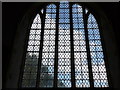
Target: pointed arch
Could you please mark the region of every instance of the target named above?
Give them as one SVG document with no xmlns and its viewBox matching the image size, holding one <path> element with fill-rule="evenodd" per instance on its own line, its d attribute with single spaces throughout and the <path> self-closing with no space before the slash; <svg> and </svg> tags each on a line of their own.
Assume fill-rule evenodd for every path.
<svg viewBox="0 0 120 90">
<path fill-rule="evenodd" d="M 36 87 L 37 70 L 38 64 L 39 50 L 40 43 L 41 37 L 40 38 L 41 34 L 41 21 L 40 16 L 41 15 L 37 14 L 33 21 L 30 31 L 28 44 L 27 49 L 25 61 L 24 71 L 22 81 L 22 87 Z"/>
<path fill-rule="evenodd" d="M 42 57 L 41 64 L 40 68 L 41 66 L 40 75 L 40 82 L 39 87 L 53 87 L 54 77 L 54 70 L 55 54 L 55 40 L 56 26 L 55 27 L 56 23 L 56 6 L 53 4 L 51 4 L 47 6 L 46 9 L 45 23 L 44 30 L 43 40 L 43 44 Z"/>
<path fill-rule="evenodd" d="M 88 68 L 87 53 L 86 47 L 85 32 L 84 24 L 83 15 L 83 9 L 81 5 L 75 4 L 72 6 L 73 25 L 73 32 L 74 48 L 74 54 L 75 70 L 75 78 L 76 82 L 74 83 L 76 83 L 76 87 L 90 87 L 89 74 Z"/>
<path fill-rule="evenodd" d="M 106 69 L 105 64 L 103 51 L 101 41 L 100 33 L 98 25 L 96 20 L 94 16 L 90 13 L 88 17 L 87 25 L 88 31 L 89 44 L 91 57 L 92 68 L 94 83 L 94 87 L 109 87 L 107 77 Z"/>
<path fill-rule="evenodd" d="M 46 6 L 45 11 L 41 11 L 42 15 L 46 14 L 45 15 L 45 18 L 43 18 L 45 22 L 41 23 L 40 15 L 38 13 L 34 19 L 30 30 L 28 45 L 25 62 L 24 71 L 22 81 L 22 87 L 43 87 L 47 88 L 54 87 L 57 82 L 57 87 L 65 87 L 69 88 L 74 86 L 78 88 L 79 87 L 91 87 L 90 80 L 90 73 L 89 66 L 92 66 L 92 71 L 94 82 L 94 87 L 109 87 L 108 84 L 104 60 L 104 57 L 101 43 L 98 24 L 97 24 L 96 20 L 92 14 L 87 13 L 89 9 L 83 9 L 83 6 L 78 4 L 73 4 L 71 9 L 71 7 L 68 2 L 60 2 L 59 9 L 60 10 L 55 9 L 57 8 L 55 4 L 50 4 Z M 88 53 L 90 54 L 91 60 L 92 65 L 88 65 L 89 61 L 87 60 L 88 58 Z M 83 23 L 86 21 L 84 17 L 85 14 L 89 14 L 87 22 L 87 24 Z M 41 24 L 46 24 L 42 28 L 43 32 L 42 39 L 44 40 L 41 40 Z M 57 27 L 56 29 L 57 26 L 56 21 L 58 21 L 58 30 L 56 33 Z M 59 64 L 55 65 L 55 60 Z M 58 14 L 59 18 L 55 18 L 57 17 L 56 13 Z M 86 34 L 86 25 L 88 33 Z M 56 35 L 58 35 L 58 40 L 56 39 Z M 38 64 L 38 57 L 40 62 L 38 66 Z M 57 68 L 55 71 L 55 66 L 57 66 Z M 71 29 L 71 23 L 73 27 Z M 86 39 L 88 36 L 88 42 Z M 86 52 L 89 50 L 90 49 L 90 52 Z M 71 70 L 75 69 L 74 72 Z M 87 46 L 90 47 L 90 48 L 87 48 Z M 72 29 L 72 33 L 71 35 L 71 31 Z M 56 46 L 56 42 L 58 43 Z M 86 43 L 88 44 L 90 45 L 86 45 Z M 57 50 L 57 54 L 55 53 Z M 72 64 L 74 61 L 74 65 Z M 39 46 L 42 45 L 41 47 Z M 72 53 L 73 50 L 73 55 Z M 37 68 L 40 67 L 39 69 Z"/>
<path fill-rule="evenodd" d="M 69 4 L 66 0 L 66 2 L 62 2 L 61 0 L 59 7 L 59 21 L 58 36 L 58 76 L 57 78 L 59 82 L 57 83 L 58 85 L 58 87 L 64 87 L 62 88 L 66 87 L 70 88 L 71 86 L 71 63 L 70 56 L 71 58 L 70 54 L 71 52 L 70 41 L 70 26 L 69 22 L 70 24 L 70 20 L 69 16 L 70 18 L 69 11 Z M 64 84 L 59 84 L 61 82 Z"/>
</svg>

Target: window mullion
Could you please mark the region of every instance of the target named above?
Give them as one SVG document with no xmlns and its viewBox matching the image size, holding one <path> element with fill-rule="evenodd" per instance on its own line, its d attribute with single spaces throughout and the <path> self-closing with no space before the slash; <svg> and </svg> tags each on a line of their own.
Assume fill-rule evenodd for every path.
<svg viewBox="0 0 120 90">
<path fill-rule="evenodd" d="M 36 83 L 36 87 L 39 88 L 40 79 L 41 67 L 42 57 L 43 43 L 44 32 L 45 20 L 46 12 L 46 8 L 44 8 L 43 12 L 44 13 L 40 15 L 41 19 L 41 36 L 40 47 L 39 54 L 38 65 L 37 76 Z"/>
<path fill-rule="evenodd" d="M 55 57 L 54 70 L 54 88 L 57 88 L 57 83 L 58 79 L 57 81 L 58 68 L 58 32 L 59 26 L 58 28 L 59 20 L 59 3 L 56 3 L 57 6 L 56 11 L 56 28 L 55 41 Z"/>
<path fill-rule="evenodd" d="M 90 83 L 90 87 L 93 88 L 94 87 L 94 83 L 93 78 L 92 70 L 91 57 L 90 52 L 89 41 L 88 37 L 87 24 L 87 18 L 85 12 L 85 8 L 83 4 L 83 17 L 84 23 L 85 35 L 86 43 L 87 57 L 88 63 L 89 75 Z"/>
<path fill-rule="evenodd" d="M 69 3 L 70 9 L 70 33 L 71 47 L 71 78 L 72 88 L 75 88 L 75 70 L 74 57 L 74 50 L 73 37 L 73 25 L 72 12 L 72 3 Z"/>
</svg>

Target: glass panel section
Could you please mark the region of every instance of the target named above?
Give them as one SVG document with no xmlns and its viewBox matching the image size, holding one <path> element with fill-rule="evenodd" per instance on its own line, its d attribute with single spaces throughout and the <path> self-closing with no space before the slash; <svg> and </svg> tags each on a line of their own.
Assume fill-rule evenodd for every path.
<svg viewBox="0 0 120 90">
<path fill-rule="evenodd" d="M 49 4 L 51 5 L 48 5 L 46 10 L 45 25 L 44 31 L 43 44 L 43 48 L 42 57 L 42 61 L 40 73 L 40 85 L 38 86 L 43 87 L 53 87 L 54 75 L 54 68 L 55 52 L 55 37 L 56 25 L 55 27 L 56 19 L 56 14 L 53 13 L 56 12 L 56 6 L 53 4 Z M 55 12 L 52 12 L 53 11 Z"/>
<path fill-rule="evenodd" d="M 41 37 L 41 22 L 39 14 L 38 13 L 33 21 L 33 23 L 30 30 L 28 45 L 27 50 L 25 62 L 24 71 L 22 81 L 22 87 L 36 87 L 36 83 L 37 71 L 38 61 L 39 53 L 40 39 L 41 41 L 40 35 Z"/>
<path fill-rule="evenodd" d="M 89 40 L 90 50 L 91 57 L 92 61 L 91 59 L 92 64 L 92 68 L 94 83 L 94 87 L 109 87 L 107 77 L 105 65 L 103 51 L 101 43 L 101 40 L 98 26 L 97 22 L 95 18 L 91 13 L 88 18 L 88 25 L 87 23 L 88 33 Z"/>
<path fill-rule="evenodd" d="M 67 88 L 71 87 L 71 68 L 70 55 L 71 57 L 70 52 L 71 52 L 70 49 L 70 26 L 69 22 L 70 24 L 69 7 L 69 3 L 66 1 L 67 2 L 63 1 L 65 2 L 60 2 L 59 17 L 59 31 L 58 36 L 59 34 L 58 39 L 58 83 L 57 81 L 58 87 L 67 87 Z"/>
<path fill-rule="evenodd" d="M 72 6 L 73 25 L 73 32 L 74 48 L 74 54 L 75 70 L 75 78 L 76 82 L 74 83 L 76 83 L 76 87 L 90 87 L 89 78 L 88 66 L 87 57 L 86 47 L 85 34 L 84 28 L 83 15 L 82 6 L 75 4 Z"/>
</svg>

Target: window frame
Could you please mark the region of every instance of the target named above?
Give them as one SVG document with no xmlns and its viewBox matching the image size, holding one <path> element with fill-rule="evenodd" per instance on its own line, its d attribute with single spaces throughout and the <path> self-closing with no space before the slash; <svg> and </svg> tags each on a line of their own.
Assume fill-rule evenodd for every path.
<svg viewBox="0 0 120 90">
<path fill-rule="evenodd" d="M 77 3 L 69 2 L 70 8 L 69 6 L 70 10 L 70 31 L 71 44 L 69 45 L 73 46 L 71 48 L 71 58 L 73 59 L 70 59 L 73 63 L 71 63 L 71 66 L 73 67 L 71 71 L 71 76 L 75 77 L 75 72 L 74 70 L 76 69 L 73 69 L 74 67 L 74 55 L 73 40 L 73 30 L 72 25 L 73 27 L 72 21 L 73 21 L 72 19 L 74 18 L 71 18 L 72 16 L 71 11 L 72 11 L 71 7 L 73 4 L 77 4 L 82 6 L 84 7 L 84 4 L 85 6 L 85 8 L 88 8 L 89 10 L 87 16 L 84 16 L 88 18 L 90 11 L 93 14 L 97 22 L 100 34 L 101 41 L 101 45 L 103 49 L 104 58 L 106 70 L 107 75 L 108 74 L 107 77 L 109 85 L 110 86 L 105 88 L 110 88 L 111 86 L 110 78 L 108 76 L 110 76 L 109 72 L 110 74 L 110 72 L 108 68 L 109 67 L 108 64 L 107 60 L 108 60 L 107 58 L 105 46 L 103 37 L 102 36 L 102 28 L 99 21 L 97 14 L 89 8 L 85 4 L 81 3 Z M 43 12 L 44 10 L 43 15 L 41 12 L 36 12 L 36 14 L 38 13 L 40 15 L 41 19 L 42 22 L 43 20 L 41 27 L 41 40 L 40 49 L 42 49 L 38 52 L 40 53 L 38 61 L 39 61 L 39 65 L 41 64 L 40 62 L 42 59 L 42 54 L 43 42 L 44 30 L 45 20 L 46 10 L 46 6 L 50 4 L 55 4 L 57 8 L 56 17 L 59 17 L 59 2 L 57 3 L 47 3 L 44 7 L 40 8 L 39 8 L 40 10 L 39 11 L 42 9 L 44 9 Z M 21 71 L 19 79 L 20 83 L 19 81 L 19 86 L 21 89 L 22 76 L 24 68 L 23 68 L 25 64 L 25 59 L 28 43 L 29 39 L 29 35 L 32 23 L 32 20 L 31 23 L 27 31 L 26 36 L 24 48 L 24 52 L 26 53 L 23 54 L 23 58 L 21 66 Z M 55 44 L 55 66 L 58 67 L 58 43 L 57 39 L 58 41 L 58 27 L 59 19 L 56 19 L 56 33 L 55 37 L 56 35 Z M 58 71 L 57 67 L 55 70 L 56 72 L 54 73 L 55 77 L 54 82 L 55 83 L 53 87 L 55 88 L 59 88 L 57 86 L 57 69 Z M 75 88 L 75 79 L 73 78 L 71 78 L 73 83 L 71 88 Z M 35 88 L 40 88 L 42 87 L 39 87 L 39 83 L 38 85 L 37 83 Z M 38 78 L 37 80 L 36 78 L 37 82 L 38 84 L 39 82 Z M 40 70 L 39 66 L 38 68 L 38 72 Z M 90 87 L 90 88 L 93 88 L 94 87 L 91 87 L 91 84 Z M 84 18 L 84 20 L 88 20 L 86 19 Z M 40 74 L 39 72 L 38 77 Z M 37 10 L 39 9 L 38 8 L 36 9 Z M 34 18 L 31 19 L 34 20 Z M 35 17 L 34 15 L 33 17 Z M 96 88 L 95 86 L 94 89 L 95 88 Z M 89 40 L 88 41 L 89 43 Z M 88 52 L 88 49 L 87 50 Z"/>
</svg>

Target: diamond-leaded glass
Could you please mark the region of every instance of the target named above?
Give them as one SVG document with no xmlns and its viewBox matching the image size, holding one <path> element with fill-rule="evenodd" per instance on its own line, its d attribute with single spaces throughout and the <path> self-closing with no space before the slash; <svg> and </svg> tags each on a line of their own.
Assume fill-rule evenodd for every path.
<svg viewBox="0 0 120 90">
<path fill-rule="evenodd" d="M 93 87 L 97 88 L 104 87 L 109 87 L 108 82 L 106 69 L 105 65 L 103 49 L 98 25 L 96 20 L 94 16 L 88 11 L 90 10 L 85 7 L 84 9 L 83 6 L 85 5 L 75 4 L 71 4 L 70 5 L 68 1 L 61 1 L 59 5 L 60 6 L 56 6 L 59 4 L 51 4 L 47 5 L 45 9 L 42 8 L 39 12 L 41 12 L 39 16 L 39 14 L 37 14 L 33 21 L 29 34 L 27 45 L 27 49 L 25 57 L 24 67 L 21 86 L 23 88 L 53 88 L 54 86 L 60 88 L 71 88 L 75 86 L 75 88 L 88 88 Z M 46 21 L 41 23 L 41 19 L 40 16 L 45 18 L 42 18 L 42 21 Z M 89 18 L 87 18 L 83 17 L 85 16 Z M 84 22 L 86 21 L 87 23 Z"/>
<path fill-rule="evenodd" d="M 74 54 L 75 70 L 75 78 L 76 82 L 74 83 L 76 83 L 76 87 L 90 87 L 89 78 L 88 66 L 87 57 L 86 46 L 84 29 L 83 14 L 82 6 L 75 4 L 72 6 L 73 25 L 73 32 L 74 48 Z"/>
<path fill-rule="evenodd" d="M 106 71 L 104 59 L 103 51 L 101 43 L 101 39 L 100 37 L 99 30 L 97 22 L 95 18 L 91 13 L 88 18 L 88 25 L 87 23 L 88 33 L 89 41 L 90 51 L 92 66 L 93 77 L 94 81 L 94 87 L 108 87 L 108 83 Z"/>
<path fill-rule="evenodd" d="M 70 21 L 69 17 L 70 17 L 68 13 L 69 13 L 69 6 L 68 2 L 60 2 L 59 17 L 59 24 L 60 22 L 59 26 L 58 41 L 58 87 L 71 87 L 71 69 L 70 54 L 70 26 L 69 22 L 70 24 L 69 20 Z"/>
<path fill-rule="evenodd" d="M 40 85 L 38 86 L 43 87 L 53 87 L 54 75 L 54 69 L 55 53 L 55 31 L 56 27 L 55 25 L 56 21 L 55 17 L 56 19 L 56 14 L 54 14 L 56 11 L 56 6 L 53 4 L 51 4 L 47 6 L 46 10 L 45 25 L 44 31 L 43 42 L 43 47 L 42 58 L 40 74 Z"/>
<path fill-rule="evenodd" d="M 38 63 L 39 51 L 40 42 L 41 38 L 40 39 L 41 33 L 41 22 L 39 14 L 38 13 L 33 21 L 33 24 L 32 24 L 29 36 L 29 38 L 27 50 L 25 62 L 24 71 L 22 81 L 22 87 L 36 87 L 37 70 Z"/>
</svg>

